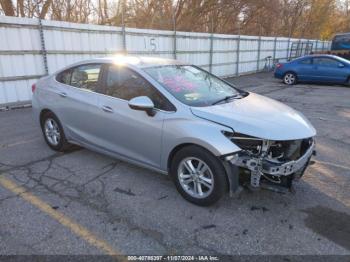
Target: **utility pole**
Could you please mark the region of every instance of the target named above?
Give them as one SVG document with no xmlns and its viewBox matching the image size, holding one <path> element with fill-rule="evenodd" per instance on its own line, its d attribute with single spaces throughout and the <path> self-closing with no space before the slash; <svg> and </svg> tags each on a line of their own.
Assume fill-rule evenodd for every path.
<svg viewBox="0 0 350 262">
<path fill-rule="evenodd" d="M 259 71 L 260 63 L 261 46 L 261 34 L 262 28 L 260 24 L 259 26 L 259 18 L 258 20 L 259 32 L 258 40 L 258 44 L 257 59 L 256 69 L 257 73 Z"/>
<path fill-rule="evenodd" d="M 125 0 L 122 0 L 122 32 L 123 48 L 123 53 L 126 54 L 127 54 L 126 39 L 125 21 Z"/>
<path fill-rule="evenodd" d="M 41 54 L 43 59 L 43 63 L 45 72 L 45 75 L 48 75 L 49 73 L 48 63 L 47 58 L 47 54 L 45 42 L 45 38 L 44 31 L 42 23 L 41 15 L 40 14 L 39 1 L 37 1 L 37 5 L 36 5 L 38 16 L 38 26 L 40 39 L 41 47 Z"/>
<path fill-rule="evenodd" d="M 177 41 L 176 37 L 177 39 L 176 33 L 177 35 L 176 26 L 176 7 L 175 5 L 172 9 L 172 12 L 173 16 L 172 14 L 173 26 L 174 35 L 173 42 L 173 53 L 174 59 L 177 59 Z"/>
<path fill-rule="evenodd" d="M 213 49 L 214 33 L 213 16 L 211 18 L 211 28 L 210 45 L 209 62 L 209 72 L 212 73 L 213 59 Z"/>
<path fill-rule="evenodd" d="M 239 72 L 240 58 L 240 47 L 241 35 L 240 24 L 239 22 L 238 29 L 238 37 L 237 41 L 236 58 L 236 76 L 239 76 Z"/>
</svg>

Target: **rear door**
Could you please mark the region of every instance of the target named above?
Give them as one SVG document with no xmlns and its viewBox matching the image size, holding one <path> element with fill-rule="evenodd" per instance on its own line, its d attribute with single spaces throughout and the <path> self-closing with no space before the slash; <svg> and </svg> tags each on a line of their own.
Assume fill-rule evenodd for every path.
<svg viewBox="0 0 350 262">
<path fill-rule="evenodd" d="M 57 108 L 59 116 L 68 137 L 84 144 L 93 144 L 96 140 L 92 127 L 97 116 L 95 112 L 99 109 L 97 92 L 100 92 L 99 87 L 102 64 L 95 63 L 91 64 L 86 64 L 75 67 L 65 71 L 58 75 L 56 79 L 59 83 L 57 89 Z"/>
<path fill-rule="evenodd" d="M 94 125 L 100 127 L 97 131 L 99 134 L 100 144 L 103 148 L 127 158 L 158 168 L 160 165 L 163 119 L 175 109 L 170 103 L 155 87 L 139 74 L 131 69 L 124 66 L 108 65 L 105 69 L 103 85 L 104 95 L 99 95 L 99 100 L 100 114 Z M 154 116 L 148 116 L 146 112 L 134 110 L 129 107 L 128 102 L 131 99 L 140 96 L 148 96 L 155 103 L 156 113 Z"/>
<path fill-rule="evenodd" d="M 346 81 L 348 74 L 347 76 L 347 71 L 344 64 L 337 60 L 329 57 L 315 57 L 313 60 L 314 67 L 316 71 L 316 75 L 317 81 L 323 82 L 334 83 L 343 83 Z"/>
</svg>

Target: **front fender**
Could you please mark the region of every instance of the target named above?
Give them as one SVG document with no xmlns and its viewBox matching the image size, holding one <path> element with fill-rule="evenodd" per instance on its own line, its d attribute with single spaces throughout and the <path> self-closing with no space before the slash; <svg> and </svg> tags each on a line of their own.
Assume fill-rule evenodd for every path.
<svg viewBox="0 0 350 262">
<path fill-rule="evenodd" d="M 169 119 L 164 122 L 163 133 L 163 139 L 161 159 L 161 169 L 167 170 L 168 162 L 169 157 L 174 148 L 180 145 L 187 144 L 194 144 L 202 147 L 206 149 L 216 156 L 227 155 L 241 150 L 241 149 L 224 136 L 221 131 L 233 132 L 233 130 L 227 127 L 215 123 L 200 119 L 195 120 L 193 119 Z"/>
</svg>

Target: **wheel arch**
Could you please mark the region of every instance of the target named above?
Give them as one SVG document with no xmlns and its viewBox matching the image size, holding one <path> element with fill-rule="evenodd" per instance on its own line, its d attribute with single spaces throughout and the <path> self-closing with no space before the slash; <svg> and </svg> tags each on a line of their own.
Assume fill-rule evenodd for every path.
<svg viewBox="0 0 350 262">
<path fill-rule="evenodd" d="M 43 123 L 43 116 L 47 113 L 49 112 L 55 115 L 57 118 L 58 119 L 57 115 L 51 110 L 47 108 L 45 108 L 41 110 L 39 116 L 40 125 L 44 124 Z"/>
<path fill-rule="evenodd" d="M 168 157 L 167 162 L 167 168 L 168 172 L 170 170 L 170 166 L 173 159 L 176 153 L 182 149 L 189 146 L 197 146 L 202 148 L 208 151 L 207 149 L 201 146 L 194 143 L 184 143 L 180 144 L 174 147 L 171 151 Z"/>
<path fill-rule="evenodd" d="M 52 110 L 47 108 L 43 108 L 40 112 L 39 115 L 39 120 L 41 128 L 43 125 L 43 117 L 45 114 L 50 112 L 51 113 L 55 116 L 58 122 L 61 126 L 66 135 L 67 135 L 68 132 L 67 131 L 64 125 L 63 125 L 61 120 L 56 113 Z"/>
<path fill-rule="evenodd" d="M 296 71 L 294 70 L 289 70 L 291 69 L 287 70 L 283 75 L 283 78 L 286 74 L 291 73 L 293 73 L 296 77 L 298 80 L 298 75 Z"/>
<path fill-rule="evenodd" d="M 171 161 L 176 153 L 183 148 L 189 146 L 195 146 L 201 148 L 206 151 L 210 153 L 214 156 L 218 158 L 225 155 L 231 154 L 235 152 L 240 151 L 241 149 L 233 144 L 227 143 L 223 144 L 217 143 L 208 143 L 207 141 L 197 138 L 195 139 L 191 138 L 190 142 L 186 139 L 178 143 L 172 147 L 170 149 L 163 159 L 162 166 L 169 170 L 170 165 Z"/>
<path fill-rule="evenodd" d="M 44 108 L 40 110 L 39 115 L 39 119 L 41 128 L 45 139 L 47 143 L 53 150 L 62 152 L 67 151 L 74 149 L 71 144 L 67 139 L 66 131 L 60 120 L 55 112 L 47 108 Z M 51 114 L 50 118 L 54 118 L 54 119 L 57 123 L 59 126 L 61 133 L 61 141 L 56 145 L 52 145 L 48 142 L 46 136 L 45 138 L 44 125 L 44 117 L 47 113 Z"/>
<path fill-rule="evenodd" d="M 178 145 L 169 153 L 167 164 L 168 171 L 170 171 L 170 166 L 173 159 L 177 152 L 178 152 L 182 149 L 190 146 L 194 146 L 202 149 L 211 154 L 218 159 L 218 160 L 223 167 L 225 171 L 225 175 L 227 184 L 228 186 L 227 190 L 229 190 L 231 187 L 232 182 L 230 177 L 228 177 L 232 174 L 228 173 L 231 171 L 220 156 L 215 155 L 212 151 L 205 147 L 201 145 L 194 143 L 183 143 Z"/>
</svg>

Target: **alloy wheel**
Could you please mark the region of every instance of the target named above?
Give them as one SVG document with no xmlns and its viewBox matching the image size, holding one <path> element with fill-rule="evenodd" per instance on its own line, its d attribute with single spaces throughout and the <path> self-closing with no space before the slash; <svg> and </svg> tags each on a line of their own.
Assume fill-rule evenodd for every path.
<svg viewBox="0 0 350 262">
<path fill-rule="evenodd" d="M 45 135 L 47 139 L 47 140 L 51 145 L 56 146 L 59 144 L 61 137 L 59 126 L 55 120 L 51 118 L 47 118 L 45 121 L 44 126 Z"/>
<path fill-rule="evenodd" d="M 284 76 L 284 80 L 285 84 L 290 85 L 294 84 L 296 80 L 296 76 L 292 73 L 288 73 Z"/>
<path fill-rule="evenodd" d="M 214 186 L 214 177 L 212 172 L 208 165 L 203 161 L 197 158 L 193 157 L 189 157 L 182 160 L 179 165 L 177 175 L 178 175 L 178 179 L 182 188 L 189 194 L 193 197 L 198 198 L 204 198 L 211 194 L 213 190 Z"/>
</svg>

